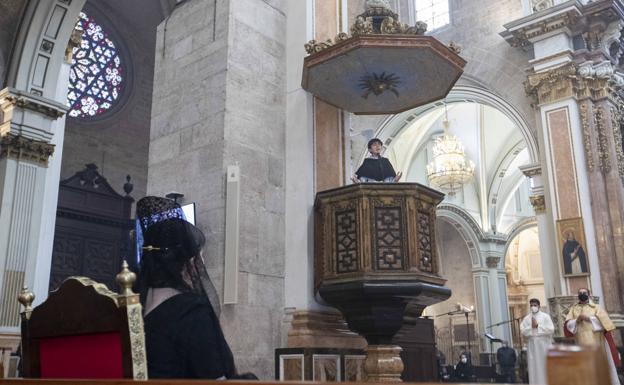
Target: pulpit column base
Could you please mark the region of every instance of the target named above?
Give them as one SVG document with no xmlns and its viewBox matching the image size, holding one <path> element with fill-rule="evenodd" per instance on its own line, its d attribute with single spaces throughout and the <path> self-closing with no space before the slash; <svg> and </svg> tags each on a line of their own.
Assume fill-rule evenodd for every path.
<svg viewBox="0 0 624 385">
<path fill-rule="evenodd" d="M 366 350 L 365 368 L 368 382 L 402 382 L 401 377 L 404 367 L 403 362 L 400 356 L 402 349 L 401 347 L 394 345 L 369 345 Z"/>
</svg>

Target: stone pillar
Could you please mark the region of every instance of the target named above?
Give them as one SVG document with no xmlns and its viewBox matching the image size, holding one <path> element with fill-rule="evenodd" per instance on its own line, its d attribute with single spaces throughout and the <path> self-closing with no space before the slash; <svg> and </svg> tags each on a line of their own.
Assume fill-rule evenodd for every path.
<svg viewBox="0 0 624 385">
<path fill-rule="evenodd" d="M 80 43 L 72 34 L 77 16 L 86 0 L 55 0 L 42 2 L 29 2 L 23 15 L 23 20 L 10 57 L 10 64 L 5 83 L 7 87 L 0 92 L 0 349 L 4 350 L 5 364 L 7 355 L 16 348 L 19 341 L 19 328 L 17 294 L 24 283 L 36 293 L 36 305 L 47 298 L 54 233 L 64 131 L 69 68 L 73 46 Z"/>
<path fill-rule="evenodd" d="M 488 270 L 488 278 L 490 290 L 490 299 L 491 303 L 490 310 L 490 316 L 491 324 L 499 324 L 490 329 L 495 336 L 511 343 L 511 330 L 514 326 L 513 320 L 510 320 L 507 300 L 506 281 L 504 267 L 500 267 L 503 260 L 501 250 L 486 252 L 485 259 Z"/>
<path fill-rule="evenodd" d="M 538 228 L 538 234 L 540 245 L 540 254 L 543 276 L 548 278 L 544 280 L 544 288 L 546 298 L 550 298 L 561 294 L 561 276 L 558 263 L 557 264 L 558 256 L 556 249 L 557 242 L 552 224 L 547 213 L 547 207 L 541 166 L 538 164 L 532 164 L 520 167 L 521 171 L 530 179 L 530 201 L 534 210 Z"/>
<path fill-rule="evenodd" d="M 196 202 L 196 222 L 207 238 L 204 254 L 210 274 L 218 291 L 222 290 L 224 280 L 238 279 L 238 297 L 234 303 L 221 306 L 221 322 L 240 371 L 252 371 L 265 380 L 274 375 L 274 351 L 281 343 L 281 322 L 284 312 L 284 277 L 286 228 L 285 223 L 285 147 L 287 99 L 285 76 L 287 72 L 286 2 L 270 3 L 260 0 L 208 1 L 189 0 L 178 5 L 167 20 L 158 27 L 156 55 L 148 172 L 148 193 L 162 196 L 173 190 L 185 193 L 185 202 Z M 233 276 L 224 276 L 226 193 L 225 175 L 229 165 L 240 166 L 240 200 L 233 202 L 241 214 L 238 234 L 230 234 L 238 243 L 239 263 Z M 306 254 L 306 228 L 296 235 L 301 242 L 301 254 Z M 294 184 L 294 195 L 307 186 L 307 180 Z M 293 207 L 302 218 L 306 207 Z M 298 129 L 296 138 L 306 138 Z M 294 63 L 287 68 L 298 68 Z"/>
<path fill-rule="evenodd" d="M 55 177 L 49 171 L 50 162 L 57 162 L 60 167 L 60 156 L 51 158 L 55 150 L 54 137 L 57 120 L 63 116 L 67 107 L 51 100 L 10 88 L 0 91 L 0 108 L 2 112 L 0 127 L 0 227 L 0 296 L 2 300 L 0 307 L 0 326 L 7 331 L 18 331 L 19 321 L 19 305 L 16 298 L 23 285 L 28 285 L 44 300 L 47 295 L 47 279 L 34 279 L 41 265 L 47 266 L 48 277 L 52 245 L 50 233 L 54 231 L 47 226 L 49 222 L 45 210 L 46 198 L 51 195 L 55 197 L 58 190 L 58 173 L 56 177 L 56 189 L 47 183 Z"/>
<path fill-rule="evenodd" d="M 546 203 L 552 203 L 546 210 L 546 227 L 554 231 L 557 274 L 553 271 L 544 277 L 547 293 L 573 295 L 579 287 L 590 286 L 594 295 L 604 298 L 603 302 L 618 327 L 624 327 L 622 292 L 624 281 L 623 231 L 624 215 L 624 155 L 621 146 L 621 131 L 618 105 L 624 78 L 611 63 L 617 63 L 624 51 L 620 38 L 624 23 L 616 1 L 582 3 L 569 3 L 506 24 L 502 35 L 515 47 L 532 47 L 535 56 L 531 63 L 532 68 L 526 83 L 527 94 L 533 98 L 538 109 L 541 125 L 538 132 L 542 152 L 541 168 L 544 181 Z M 586 269 L 580 272 L 567 267 L 563 254 L 564 244 L 570 236 L 577 237 L 587 257 Z M 560 292 L 556 290 L 558 276 Z"/>
</svg>

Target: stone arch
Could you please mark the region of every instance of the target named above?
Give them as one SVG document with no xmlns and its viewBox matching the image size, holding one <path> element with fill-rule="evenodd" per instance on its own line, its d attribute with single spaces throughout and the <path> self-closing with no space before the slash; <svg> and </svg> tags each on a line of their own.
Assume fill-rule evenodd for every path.
<svg viewBox="0 0 624 385">
<path fill-rule="evenodd" d="M 65 97 L 61 101 L 57 91 L 61 82 L 67 81 L 65 76 L 59 76 L 65 59 L 66 50 L 79 13 L 82 9 L 86 0 L 77 0 L 70 2 L 59 0 L 39 2 L 30 2 L 25 12 L 23 21 L 15 43 L 7 77 L 7 85 L 11 87 L 65 104 Z"/>
<path fill-rule="evenodd" d="M 465 79 L 454 86 L 445 99 L 447 103 L 469 102 L 483 104 L 494 108 L 498 110 L 510 119 L 519 130 L 525 142 L 529 152 L 530 161 L 533 163 L 539 162 L 539 152 L 538 141 L 531 127 L 522 114 L 517 108 L 502 97 L 474 81 L 469 81 L 469 79 Z M 381 139 L 385 144 L 389 144 L 400 132 L 420 116 L 429 111 L 442 107 L 444 104 L 444 100 L 440 100 L 396 115 L 387 116 L 377 130 L 375 136 Z M 360 157 L 359 161 L 362 162 L 366 155 L 364 150 Z"/>
<path fill-rule="evenodd" d="M 498 210 L 502 208 L 504 209 L 505 205 L 500 203 L 503 201 L 499 199 L 504 179 L 510 165 L 520 153 L 520 152 L 526 148 L 526 143 L 522 140 L 508 147 L 499 161 L 488 189 L 488 213 L 490 220 L 490 224 L 496 225 L 497 230 L 498 228 L 499 216 L 504 213 Z M 521 173 L 513 180 L 514 184 L 521 183 L 525 178 Z M 505 201 L 513 197 L 513 195 L 505 197 Z"/>
<path fill-rule="evenodd" d="M 436 212 L 438 218 L 449 223 L 460 233 L 468 248 L 471 257 L 471 261 L 473 269 L 478 268 L 483 268 L 485 265 L 481 257 L 480 240 L 484 237 L 480 227 L 470 214 L 460 207 L 452 204 L 448 204 L 444 203 L 439 206 Z"/>
<path fill-rule="evenodd" d="M 523 231 L 538 226 L 536 217 L 529 217 L 524 219 L 517 222 L 508 233 L 503 255 L 503 266 L 505 266 L 505 259 L 510 245 L 514 238 L 518 235 Z"/>
</svg>

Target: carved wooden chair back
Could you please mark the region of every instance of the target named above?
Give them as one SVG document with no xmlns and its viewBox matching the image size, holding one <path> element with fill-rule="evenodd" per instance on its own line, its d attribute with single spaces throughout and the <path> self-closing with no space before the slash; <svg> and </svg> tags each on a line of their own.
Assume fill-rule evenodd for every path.
<svg viewBox="0 0 624 385">
<path fill-rule="evenodd" d="M 120 295 L 112 291 L 104 285 L 85 277 L 71 277 L 65 280 L 56 291 L 51 292 L 47 300 L 35 308 L 31 309 L 32 295 L 23 291 L 20 300 L 26 307 L 22 315 L 22 369 L 23 377 L 38 378 L 76 378 L 85 379 L 118 378 L 148 379 L 141 305 L 137 294 L 133 293 L 130 288 L 135 278 L 133 273 L 129 272 L 124 261 L 124 270 L 131 275 L 130 280 L 123 272 L 118 275 L 118 281 L 124 281 L 126 286 Z"/>
</svg>

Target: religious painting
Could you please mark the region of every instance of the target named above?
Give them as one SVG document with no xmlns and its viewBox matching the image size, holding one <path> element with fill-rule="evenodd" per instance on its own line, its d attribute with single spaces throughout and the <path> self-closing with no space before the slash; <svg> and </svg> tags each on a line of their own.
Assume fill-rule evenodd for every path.
<svg viewBox="0 0 624 385">
<path fill-rule="evenodd" d="M 557 227 L 559 239 L 561 243 L 563 274 L 565 276 L 571 276 L 586 275 L 589 273 L 584 230 L 582 218 L 571 218 L 557 221 Z"/>
</svg>

